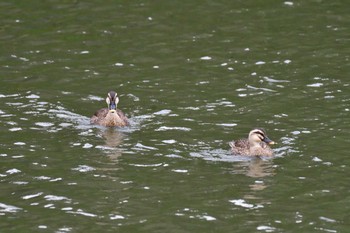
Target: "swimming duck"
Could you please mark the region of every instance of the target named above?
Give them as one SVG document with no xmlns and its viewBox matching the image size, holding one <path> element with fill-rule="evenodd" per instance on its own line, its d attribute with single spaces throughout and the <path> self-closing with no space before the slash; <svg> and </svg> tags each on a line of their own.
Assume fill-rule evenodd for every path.
<svg viewBox="0 0 350 233">
<path fill-rule="evenodd" d="M 275 144 L 275 142 L 268 138 L 264 129 L 260 128 L 256 128 L 252 130 L 251 130 L 249 134 L 248 139 L 241 139 L 234 141 L 230 142 L 229 144 L 231 147 L 231 152 L 236 155 L 251 156 L 273 156 L 273 152 L 269 145 Z"/>
<path fill-rule="evenodd" d="M 103 126 L 128 126 L 129 124 L 128 118 L 127 118 L 121 110 L 117 109 L 117 105 L 119 101 L 119 97 L 118 97 L 116 92 L 112 91 L 110 91 L 107 96 L 106 100 L 108 107 L 109 108 L 103 108 L 95 112 L 95 114 L 91 117 L 90 122 L 91 124 L 95 124 Z"/>
</svg>

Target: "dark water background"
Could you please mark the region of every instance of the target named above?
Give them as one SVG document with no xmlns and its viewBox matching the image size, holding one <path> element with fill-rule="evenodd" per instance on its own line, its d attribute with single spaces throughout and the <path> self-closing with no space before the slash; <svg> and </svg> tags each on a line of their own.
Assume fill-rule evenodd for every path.
<svg viewBox="0 0 350 233">
<path fill-rule="evenodd" d="M 349 157 L 349 92 L 350 22 L 349 5 L 347 1 L 125 1 L 52 1 L 7 1 L 0 3 L 0 128 L 0 228 L 3 232 L 346 232 L 350 230 Z M 278 142 L 274 149 L 277 157 L 268 160 L 250 159 L 230 156 L 228 141 L 247 136 L 249 130 L 257 126 L 266 128 L 270 138 Z M 130 117 L 133 126 L 123 129 L 108 129 L 89 125 L 89 119 L 95 110 L 105 106 L 104 98 L 109 90 L 116 90 L 120 97 L 119 107 Z"/>
</svg>

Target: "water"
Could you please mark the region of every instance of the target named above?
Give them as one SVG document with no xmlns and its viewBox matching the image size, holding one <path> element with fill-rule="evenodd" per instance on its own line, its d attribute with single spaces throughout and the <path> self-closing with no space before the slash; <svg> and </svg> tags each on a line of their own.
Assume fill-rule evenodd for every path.
<svg viewBox="0 0 350 233">
<path fill-rule="evenodd" d="M 348 154 L 349 108 L 349 16 L 346 1 L 287 1 L 283 2 L 249 1 L 210 1 L 198 3 L 194 1 L 172 1 L 85 2 L 53 1 L 42 3 L 13 1 L 1 3 L 0 55 L 1 71 L 0 107 L 1 147 L 0 156 L 1 166 L 0 227 L 2 232 L 242 232 L 348 232 L 349 211 L 348 168 L 350 161 Z M 278 142 L 274 149 L 277 157 L 271 159 L 251 159 L 230 156 L 228 144 L 230 140 L 245 137 L 252 127 L 265 127 L 270 138 Z M 109 90 L 116 90 L 120 97 L 119 107 L 130 117 L 132 125 L 124 129 L 109 129 L 89 125 L 89 117 L 98 109 L 105 106 L 104 98 Z"/>
</svg>

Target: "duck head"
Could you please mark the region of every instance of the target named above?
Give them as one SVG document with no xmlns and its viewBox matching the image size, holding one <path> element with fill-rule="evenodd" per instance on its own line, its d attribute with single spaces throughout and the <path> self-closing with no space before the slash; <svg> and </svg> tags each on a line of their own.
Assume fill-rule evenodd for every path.
<svg viewBox="0 0 350 233">
<path fill-rule="evenodd" d="M 117 109 L 117 105 L 119 101 L 119 99 L 116 92 L 112 91 L 110 91 L 107 96 L 106 100 L 107 106 L 108 104 L 108 109 L 111 113 L 115 113 Z"/>
<path fill-rule="evenodd" d="M 249 141 L 252 144 L 250 145 L 255 145 L 261 143 L 259 142 L 264 142 L 270 145 L 276 144 L 275 142 L 268 138 L 264 129 L 260 128 L 256 128 L 256 129 L 251 130 L 248 137 Z"/>
</svg>

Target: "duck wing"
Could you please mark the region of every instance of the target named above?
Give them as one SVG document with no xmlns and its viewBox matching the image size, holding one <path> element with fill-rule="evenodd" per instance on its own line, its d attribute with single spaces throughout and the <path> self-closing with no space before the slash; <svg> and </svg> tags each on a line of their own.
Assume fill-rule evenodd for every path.
<svg viewBox="0 0 350 233">
<path fill-rule="evenodd" d="M 233 141 L 228 144 L 233 148 L 233 147 L 244 148 L 248 148 L 249 146 L 248 140 L 246 139 L 238 139 L 240 140 Z"/>
<path fill-rule="evenodd" d="M 125 125 L 129 125 L 129 120 L 128 119 L 123 112 L 119 109 L 117 109 L 117 113 L 121 119 L 124 123 Z"/>
<path fill-rule="evenodd" d="M 107 108 L 103 108 L 98 110 L 97 110 L 91 118 L 90 121 L 91 124 L 95 124 L 100 120 L 105 118 L 108 113 L 109 110 Z"/>
</svg>

